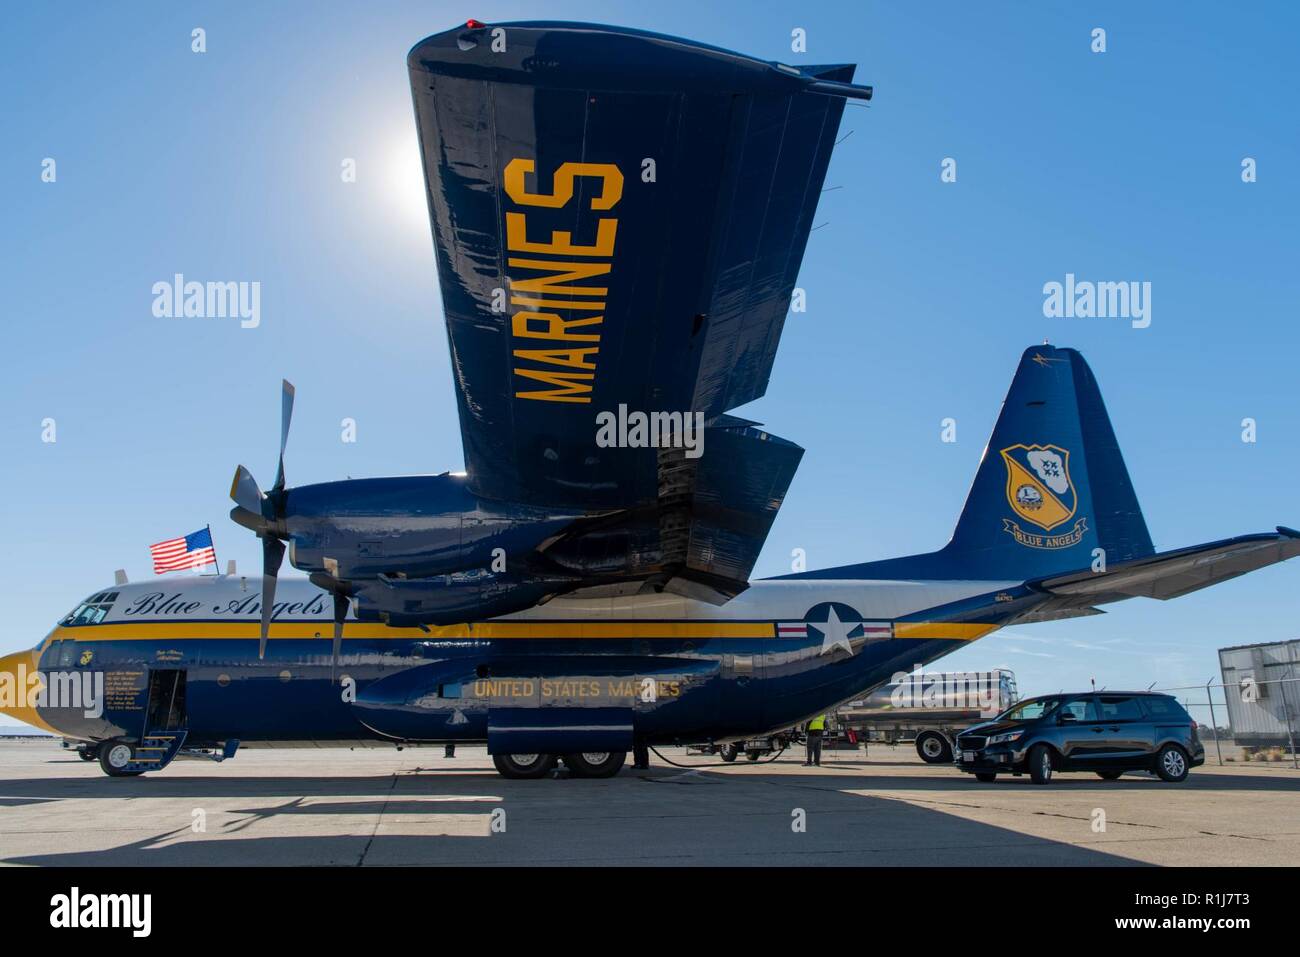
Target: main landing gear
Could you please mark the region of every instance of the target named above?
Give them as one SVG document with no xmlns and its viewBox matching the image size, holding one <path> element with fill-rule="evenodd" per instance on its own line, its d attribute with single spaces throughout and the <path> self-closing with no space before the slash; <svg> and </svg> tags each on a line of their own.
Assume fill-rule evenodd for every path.
<svg viewBox="0 0 1300 957">
<path fill-rule="evenodd" d="M 586 778 L 608 778 L 618 773 L 626 759 L 626 752 L 581 752 L 562 755 L 530 754 L 493 754 L 493 762 L 498 772 L 504 777 L 510 779 L 533 779 L 546 777 L 561 759 L 572 776 Z"/>
</svg>

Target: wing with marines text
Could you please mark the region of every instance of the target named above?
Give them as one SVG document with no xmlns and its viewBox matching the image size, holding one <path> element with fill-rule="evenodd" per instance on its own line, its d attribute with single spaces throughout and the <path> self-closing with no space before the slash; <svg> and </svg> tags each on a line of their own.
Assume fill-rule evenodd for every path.
<svg viewBox="0 0 1300 957">
<path fill-rule="evenodd" d="M 598 511 L 643 509 L 663 502 L 667 466 L 660 449 L 620 434 L 613 443 L 598 430 L 598 414 L 701 413 L 707 429 L 702 461 L 691 480 L 726 470 L 792 478 L 799 450 L 749 426 L 719 420 L 724 412 L 764 394 L 846 98 L 869 98 L 870 88 L 851 85 L 853 66 L 788 67 L 653 33 L 566 23 L 470 23 L 418 43 L 408 57 L 470 487 L 485 498 Z M 696 485 L 684 493 L 699 506 L 689 519 L 706 539 L 703 501 L 718 501 L 719 490 Z M 786 487 L 765 488 L 756 522 L 764 536 Z"/>
</svg>

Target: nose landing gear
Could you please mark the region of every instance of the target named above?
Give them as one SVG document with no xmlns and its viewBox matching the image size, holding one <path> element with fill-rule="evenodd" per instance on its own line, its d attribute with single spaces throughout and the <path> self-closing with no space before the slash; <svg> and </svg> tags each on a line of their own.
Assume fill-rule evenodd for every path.
<svg viewBox="0 0 1300 957">
<path fill-rule="evenodd" d="M 143 773 L 143 769 L 132 769 L 136 754 L 136 748 L 124 741 L 109 741 L 100 746 L 98 750 L 98 758 L 101 768 L 105 774 L 115 777 L 130 776 L 137 776 Z"/>
</svg>

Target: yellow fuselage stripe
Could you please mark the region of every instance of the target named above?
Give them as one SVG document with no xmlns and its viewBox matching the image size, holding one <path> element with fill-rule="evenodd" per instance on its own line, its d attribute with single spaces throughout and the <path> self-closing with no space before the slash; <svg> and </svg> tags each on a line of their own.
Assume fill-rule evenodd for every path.
<svg viewBox="0 0 1300 957">
<path fill-rule="evenodd" d="M 894 635 L 898 638 L 923 639 L 974 640 L 997 629 L 998 625 L 983 623 L 908 622 L 897 622 L 894 627 Z"/>
</svg>

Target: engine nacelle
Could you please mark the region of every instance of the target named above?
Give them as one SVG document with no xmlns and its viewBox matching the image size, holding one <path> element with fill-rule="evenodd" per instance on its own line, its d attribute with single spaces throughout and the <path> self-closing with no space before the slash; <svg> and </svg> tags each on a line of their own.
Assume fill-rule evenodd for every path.
<svg viewBox="0 0 1300 957">
<path fill-rule="evenodd" d="M 477 568 L 500 571 L 503 558 L 512 562 L 569 526 L 581 514 L 482 500 L 467 490 L 465 475 L 446 473 L 441 475 L 351 480 L 296 487 L 287 491 L 280 523 L 291 546 L 289 557 L 294 567 L 309 573 L 323 573 L 340 580 L 375 579 L 382 575 L 421 579 Z"/>
<path fill-rule="evenodd" d="M 381 621 L 393 626 L 447 625 L 496 617 L 532 607 L 547 596 L 567 589 L 568 583 L 548 579 L 532 580 L 522 576 L 498 574 L 482 569 L 471 569 L 448 574 L 418 579 L 381 576 L 377 581 L 354 584 L 355 615 L 359 621 Z"/>
</svg>

